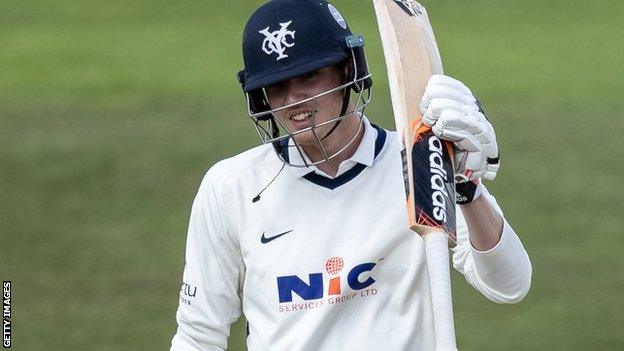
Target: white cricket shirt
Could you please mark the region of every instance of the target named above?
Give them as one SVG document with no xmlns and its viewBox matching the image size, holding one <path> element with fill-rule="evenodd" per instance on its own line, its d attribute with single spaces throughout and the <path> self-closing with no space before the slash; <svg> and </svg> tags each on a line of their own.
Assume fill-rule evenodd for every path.
<svg viewBox="0 0 624 351">
<path fill-rule="evenodd" d="M 222 350 L 226 348 L 230 325 L 244 313 L 248 321 L 247 345 L 250 351 L 309 350 L 434 350 L 434 342 L 429 280 L 426 267 L 423 240 L 408 228 L 399 144 L 396 133 L 374 127 L 365 119 L 365 135 L 355 154 L 341 166 L 338 176 L 332 179 L 312 167 L 308 169 L 286 168 L 255 202 L 251 201 L 275 176 L 282 165 L 271 145 L 263 145 L 215 164 L 207 173 L 194 200 L 188 230 L 185 267 L 177 315 L 178 329 L 172 341 L 171 351 Z M 531 263 L 518 237 L 505 220 L 501 242 L 487 252 L 477 252 L 470 244 L 465 221 L 458 207 L 457 216 L 458 246 L 453 250 L 454 267 L 464 274 L 468 282 L 490 300 L 501 303 L 518 302 L 528 292 L 531 278 Z M 484 189 L 484 194 L 500 212 L 495 199 Z M 289 157 L 301 157 L 291 152 Z"/>
</svg>

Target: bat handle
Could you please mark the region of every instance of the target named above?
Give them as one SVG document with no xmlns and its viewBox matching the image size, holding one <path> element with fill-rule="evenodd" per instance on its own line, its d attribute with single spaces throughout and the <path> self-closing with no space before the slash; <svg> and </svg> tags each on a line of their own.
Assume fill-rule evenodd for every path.
<svg viewBox="0 0 624 351">
<path fill-rule="evenodd" d="M 446 235 L 443 231 L 435 231 L 424 236 L 426 257 L 430 280 L 433 311 L 434 327 L 436 351 L 457 351 L 455 335 L 452 302 L 450 272 L 448 241 Z"/>
</svg>

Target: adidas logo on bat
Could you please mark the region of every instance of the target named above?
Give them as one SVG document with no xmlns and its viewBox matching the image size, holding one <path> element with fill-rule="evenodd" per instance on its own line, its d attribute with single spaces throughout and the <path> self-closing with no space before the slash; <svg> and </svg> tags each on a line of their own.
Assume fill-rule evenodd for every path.
<svg viewBox="0 0 624 351">
<path fill-rule="evenodd" d="M 437 137 L 432 135 L 429 140 L 429 151 L 431 152 L 429 156 L 429 163 L 431 175 L 431 181 L 433 212 L 434 218 L 439 221 L 446 222 L 446 200 L 449 196 L 445 188 L 445 180 L 448 179 L 447 173 L 444 169 L 443 158 L 443 142 Z"/>
</svg>

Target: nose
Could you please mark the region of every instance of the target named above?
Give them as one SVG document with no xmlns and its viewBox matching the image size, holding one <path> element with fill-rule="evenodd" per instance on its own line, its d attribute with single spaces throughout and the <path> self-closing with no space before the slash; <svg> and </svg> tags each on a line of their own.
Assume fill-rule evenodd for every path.
<svg viewBox="0 0 624 351">
<path fill-rule="evenodd" d="M 305 91 L 306 90 L 302 88 L 302 84 L 298 84 L 297 79 L 298 78 L 294 78 L 284 82 L 284 96 L 283 105 L 289 105 L 298 102 L 307 98 L 308 97 Z"/>
</svg>

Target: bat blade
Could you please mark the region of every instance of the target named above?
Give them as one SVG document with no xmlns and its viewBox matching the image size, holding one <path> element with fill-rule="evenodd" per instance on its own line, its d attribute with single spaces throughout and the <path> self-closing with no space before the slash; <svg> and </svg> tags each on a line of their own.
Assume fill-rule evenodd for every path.
<svg viewBox="0 0 624 351">
<path fill-rule="evenodd" d="M 422 116 L 419 105 L 427 83 L 431 75 L 442 73 L 443 68 L 436 40 L 425 8 L 415 1 L 403 0 L 373 0 L 377 16 L 387 68 L 396 128 L 404 146 L 403 156 L 406 187 L 408 216 L 410 227 L 423 235 L 429 232 L 429 228 L 442 228 L 452 241 L 455 242 L 455 212 L 452 158 L 453 150 L 449 143 L 442 141 L 443 148 L 439 148 L 440 161 L 437 156 L 432 156 L 429 143 L 440 142 L 427 126 L 422 123 Z M 427 171 L 430 157 L 436 157 L 439 167 L 432 167 Z M 434 182 L 435 189 L 431 189 Z"/>
<path fill-rule="evenodd" d="M 430 279 L 436 350 L 456 350 L 450 282 L 448 240 L 455 243 L 455 196 L 453 166 L 453 149 L 451 144 L 436 137 L 430 128 L 422 123 L 422 116 L 419 105 L 430 76 L 444 71 L 433 31 L 424 7 L 412 0 L 373 0 L 383 46 L 389 81 L 396 128 L 402 142 L 403 173 L 405 182 L 407 215 L 410 228 L 424 237 L 426 258 Z"/>
</svg>

